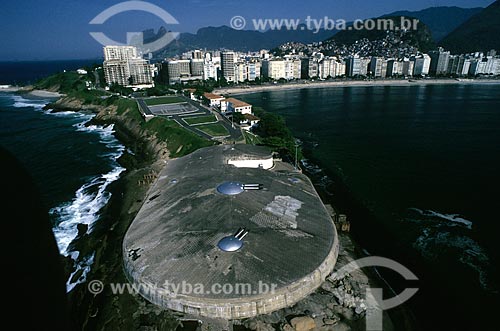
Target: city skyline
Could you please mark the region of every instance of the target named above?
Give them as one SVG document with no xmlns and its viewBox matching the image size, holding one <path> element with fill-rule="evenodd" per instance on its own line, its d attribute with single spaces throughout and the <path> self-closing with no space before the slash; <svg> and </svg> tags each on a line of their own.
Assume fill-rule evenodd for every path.
<svg viewBox="0 0 500 331">
<path fill-rule="evenodd" d="M 49 0 L 42 3 L 29 0 L 20 9 L 18 4 L 10 3 L 1 4 L 4 15 L 2 33 L 3 46 L 0 52 L 0 61 L 45 60 L 52 60 L 98 58 L 102 57 L 102 46 L 90 36 L 89 32 L 101 30 L 116 40 L 124 39 L 127 31 L 141 31 L 152 28 L 156 30 L 165 24 L 162 20 L 148 13 L 142 13 L 137 11 L 119 14 L 104 25 L 96 27 L 88 24 L 95 16 L 111 6 L 123 2 L 114 0 L 81 2 L 75 0 L 63 3 Z M 352 3 L 348 1 L 305 3 L 294 0 L 285 7 L 279 1 L 265 1 L 266 10 L 254 2 L 233 1 L 229 4 L 218 0 L 205 1 L 193 0 L 182 2 L 168 3 L 164 1 L 153 0 L 148 2 L 159 6 L 169 12 L 180 24 L 167 26 L 171 31 L 195 33 L 201 27 L 228 25 L 232 16 L 243 15 L 248 18 L 304 18 L 308 16 L 320 18 L 327 14 L 333 18 L 351 20 L 375 17 L 399 10 L 407 10 L 414 11 L 437 6 L 456 6 L 465 8 L 486 7 L 494 1 L 488 0 L 465 1 L 461 0 L 447 0 L 441 1 L 431 0 L 418 2 L 387 0 L 378 2 L 376 7 L 368 0 L 352 8 Z"/>
</svg>

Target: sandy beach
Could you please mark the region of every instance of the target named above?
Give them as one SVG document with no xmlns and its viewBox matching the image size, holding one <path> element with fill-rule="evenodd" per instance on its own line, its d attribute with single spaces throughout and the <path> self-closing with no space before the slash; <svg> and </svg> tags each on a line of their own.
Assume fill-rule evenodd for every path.
<svg viewBox="0 0 500 331">
<path fill-rule="evenodd" d="M 23 87 L 6 85 L 2 85 L 1 87 L 0 85 L 0 92 L 13 93 L 19 92 L 22 93 L 27 93 L 32 96 L 36 97 L 47 98 L 56 98 L 64 96 L 65 95 L 58 92 L 55 92 L 43 90 L 33 90 L 32 87 Z"/>
<path fill-rule="evenodd" d="M 19 87 L 7 85 L 1 85 L 0 88 L 0 92 L 12 93 L 15 92 L 19 91 L 21 88 Z"/>
<path fill-rule="evenodd" d="M 384 86 L 418 86 L 433 85 L 486 84 L 500 84 L 500 80 L 488 79 L 475 80 L 471 79 L 433 79 L 411 80 L 395 80 L 391 79 L 389 80 L 347 81 L 319 81 L 315 82 L 307 81 L 291 82 L 293 83 L 282 84 L 254 86 L 243 85 L 239 86 L 217 89 L 213 93 L 226 95 L 237 94 L 245 94 L 269 91 L 275 91 L 317 88 L 340 87 L 351 87 L 356 86 L 361 87 Z"/>
<path fill-rule="evenodd" d="M 47 98 L 56 98 L 64 96 L 65 95 L 57 92 L 54 92 L 42 90 L 33 90 L 29 92 L 30 95 L 38 97 Z"/>
</svg>

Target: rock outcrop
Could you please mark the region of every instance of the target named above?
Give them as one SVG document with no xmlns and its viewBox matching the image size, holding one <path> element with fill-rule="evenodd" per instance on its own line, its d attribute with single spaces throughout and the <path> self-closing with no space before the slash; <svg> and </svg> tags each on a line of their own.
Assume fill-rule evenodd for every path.
<svg viewBox="0 0 500 331">
<path fill-rule="evenodd" d="M 292 327 L 297 331 L 308 331 L 312 330 L 316 328 L 316 324 L 314 320 L 310 317 L 306 316 L 302 317 L 297 317 L 293 318 L 290 322 Z"/>
</svg>

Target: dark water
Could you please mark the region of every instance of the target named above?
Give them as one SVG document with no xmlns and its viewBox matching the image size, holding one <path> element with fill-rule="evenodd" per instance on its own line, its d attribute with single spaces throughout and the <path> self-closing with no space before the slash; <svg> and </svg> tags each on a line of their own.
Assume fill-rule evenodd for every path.
<svg viewBox="0 0 500 331">
<path fill-rule="evenodd" d="M 42 195 L 42 199 L 50 212 L 53 229 L 61 254 L 70 256 L 74 259 L 78 269 L 85 270 L 78 282 L 84 281 L 94 256 L 79 256 L 79 252 L 73 250 L 70 244 L 77 234 L 77 224 L 87 224 L 90 232 L 94 223 L 98 221 L 102 209 L 110 198 L 107 188 L 110 183 L 117 179 L 124 169 L 119 166 L 116 160 L 122 154 L 124 147 L 113 137 L 113 127 L 104 128 L 93 126 L 88 127 L 84 125 L 93 115 L 67 112 L 54 114 L 41 108 L 51 100 L 0 92 L 0 145 L 12 152 L 21 162 L 33 177 Z M 68 291 L 76 284 L 68 284 Z"/>
<path fill-rule="evenodd" d="M 493 324 L 491 304 L 497 304 L 499 285 L 500 218 L 498 213 L 500 180 L 500 85 L 473 85 L 443 86 L 419 87 L 357 87 L 268 92 L 239 96 L 244 100 L 267 110 L 284 116 L 294 135 L 303 141 L 306 153 L 322 170 L 320 178 L 332 201 L 351 216 L 354 237 L 372 254 L 394 258 L 415 271 L 421 280 L 419 296 L 412 300 L 426 329 L 436 329 L 445 325 L 452 329 L 470 329 L 470 325 L 483 322 L 486 330 Z M 452 315 L 462 314 L 458 320 Z M 479 320 L 475 314 L 484 314 Z"/>
<path fill-rule="evenodd" d="M 7 84 L 13 85 L 20 84 L 32 84 L 39 80 L 57 72 L 60 72 L 64 70 L 75 70 L 87 66 L 91 66 L 97 63 L 102 63 L 102 60 L 96 59 L 94 60 L 77 60 L 55 61 L 30 61 L 8 62 L 0 62 L 0 85 Z"/>
</svg>

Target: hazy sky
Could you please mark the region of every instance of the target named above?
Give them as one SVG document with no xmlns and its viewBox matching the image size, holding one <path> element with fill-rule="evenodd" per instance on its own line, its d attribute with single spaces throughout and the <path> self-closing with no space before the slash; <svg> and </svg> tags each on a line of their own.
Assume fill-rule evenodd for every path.
<svg viewBox="0 0 500 331">
<path fill-rule="evenodd" d="M 88 34 L 93 31 L 101 31 L 115 40 L 125 42 L 126 31 L 140 31 L 150 28 L 157 29 L 166 23 L 152 14 L 136 11 L 122 13 L 111 18 L 104 25 L 94 26 L 87 24 L 97 15 L 111 6 L 124 1 L 118 0 L 2 0 L 0 7 L 0 61 L 19 60 L 73 59 L 97 58 L 102 56 L 102 46 Z M 489 0 L 322 0 L 316 1 L 294 0 L 151 0 L 147 2 L 158 5 L 172 15 L 181 24 L 166 26 L 169 30 L 179 32 L 195 32 L 199 27 L 228 25 L 233 16 L 240 15 L 249 20 L 256 18 L 297 18 L 304 19 L 309 15 L 314 18 L 323 18 L 326 14 L 329 18 L 350 20 L 374 17 L 400 10 L 419 10 L 434 6 L 485 7 L 495 1 Z"/>
</svg>

